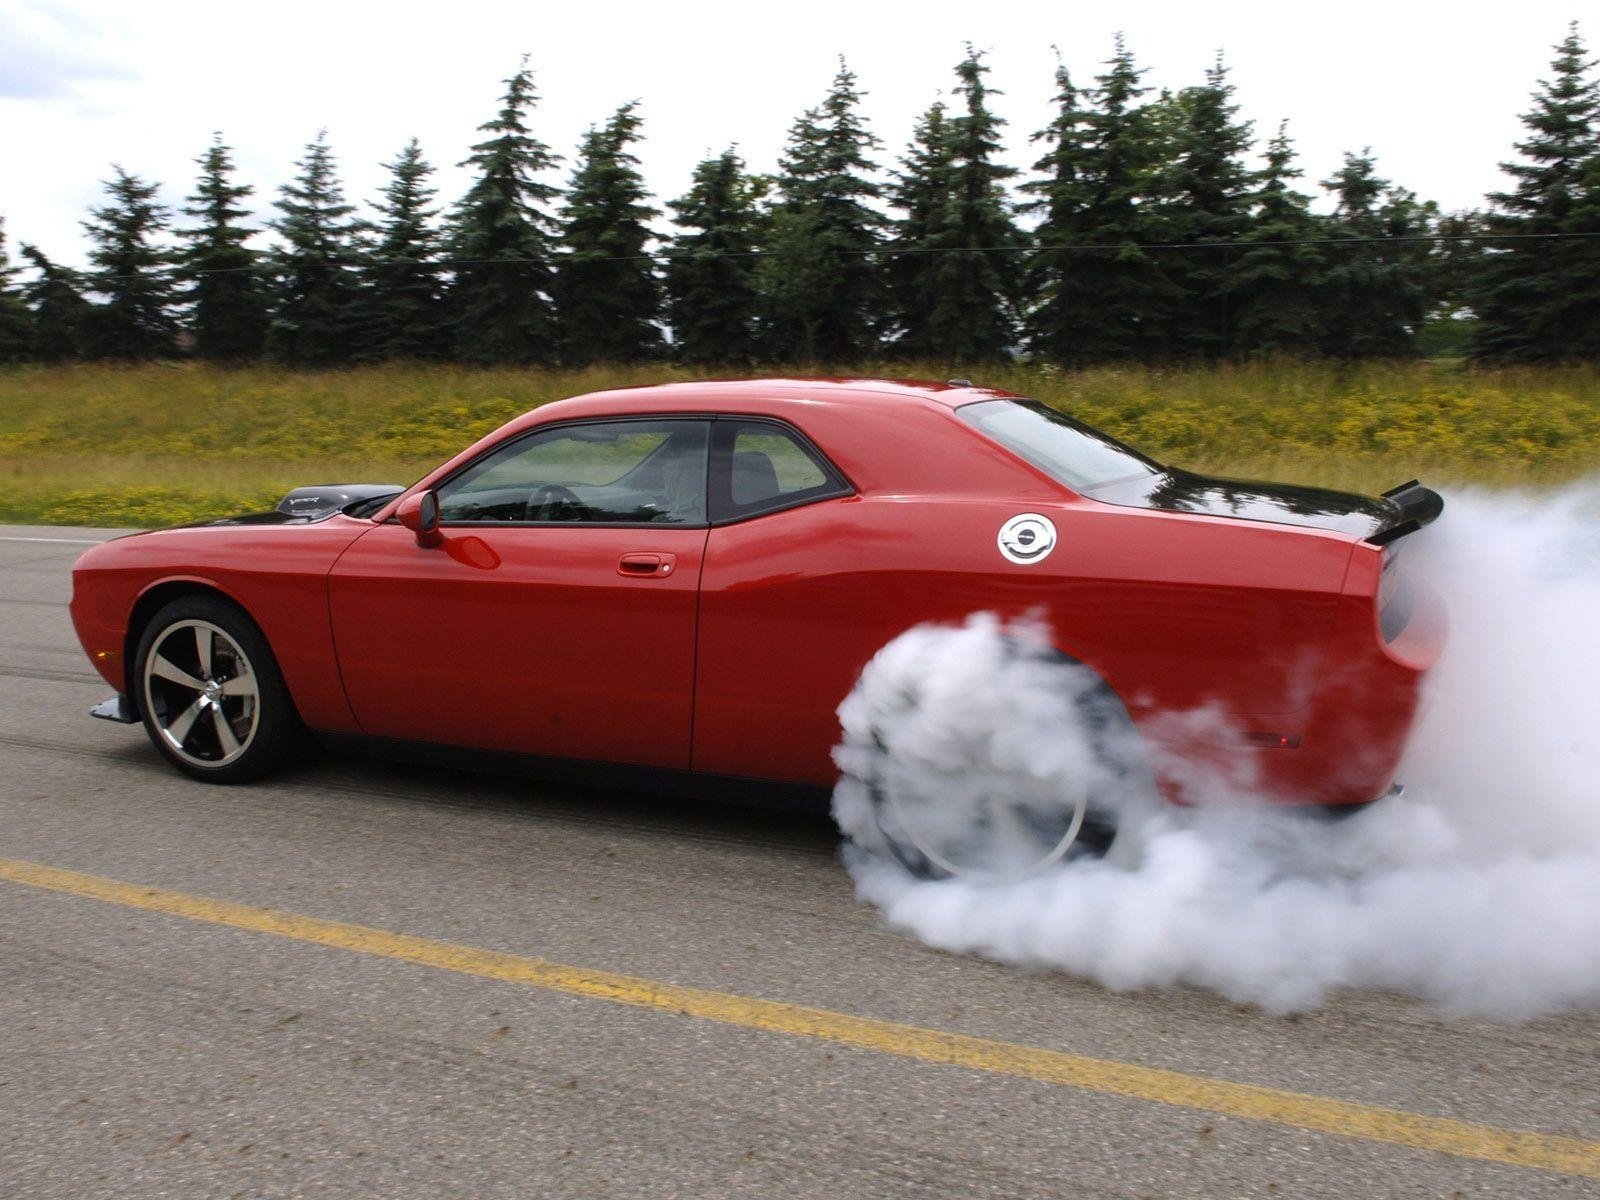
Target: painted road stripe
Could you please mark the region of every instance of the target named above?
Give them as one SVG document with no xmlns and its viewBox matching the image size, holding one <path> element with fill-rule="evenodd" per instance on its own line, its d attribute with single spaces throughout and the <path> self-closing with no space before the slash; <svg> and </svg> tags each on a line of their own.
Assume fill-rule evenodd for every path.
<svg viewBox="0 0 1600 1200">
<path fill-rule="evenodd" d="M 21 536 L 0 535 L 0 541 L 85 545 L 97 545 L 108 539 L 88 539 L 66 538 Z"/>
<path fill-rule="evenodd" d="M 142 886 L 18 860 L 0 859 L 0 879 L 122 905 L 543 989 L 845 1045 L 911 1059 L 970 1068 L 1086 1090 L 1350 1137 L 1578 1176 L 1600 1178 L 1600 1142 L 1507 1129 L 1193 1075 L 696 988 L 395 933 L 357 925 Z"/>
</svg>

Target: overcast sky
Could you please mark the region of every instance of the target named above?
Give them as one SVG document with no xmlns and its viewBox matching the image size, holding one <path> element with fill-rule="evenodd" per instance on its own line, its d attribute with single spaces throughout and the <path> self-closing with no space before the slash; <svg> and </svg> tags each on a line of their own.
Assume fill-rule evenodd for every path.
<svg viewBox="0 0 1600 1200">
<path fill-rule="evenodd" d="M 431 3 L 278 0 L 267 6 L 184 0 L 0 0 L 0 207 L 10 244 L 32 240 L 63 262 L 84 261 L 79 221 L 114 162 L 163 184 L 167 202 L 181 202 L 213 129 L 223 131 L 263 213 L 308 139 L 325 126 L 352 197 L 371 197 L 385 177 L 381 167 L 412 134 L 420 137 L 447 200 L 463 188 L 459 162 L 523 52 L 530 52 L 542 101 L 534 120 L 537 133 L 568 159 L 579 134 L 625 101 L 641 99 L 646 138 L 640 153 L 649 184 L 662 198 L 682 194 L 695 161 L 734 142 L 756 170 L 771 169 L 793 117 L 822 97 L 842 52 L 869 93 L 864 112 L 891 160 L 901 154 L 915 115 L 949 84 L 966 40 L 987 51 L 1012 161 L 1023 166 L 1036 156 L 1026 138 L 1048 120 L 1056 44 L 1079 82 L 1089 82 L 1121 29 L 1153 87 L 1197 83 L 1219 49 L 1225 51 L 1244 113 L 1264 138 L 1287 116 L 1309 181 L 1327 178 L 1346 149 L 1373 147 L 1381 173 L 1452 209 L 1480 204 L 1519 133 L 1518 118 L 1566 27 L 1592 0 L 1522 0 L 1515 4 L 1348 1 L 1323 5 L 1135 0 L 1110 5 L 976 0 L 643 3 L 627 0 L 550 4 L 455 0 Z"/>
</svg>

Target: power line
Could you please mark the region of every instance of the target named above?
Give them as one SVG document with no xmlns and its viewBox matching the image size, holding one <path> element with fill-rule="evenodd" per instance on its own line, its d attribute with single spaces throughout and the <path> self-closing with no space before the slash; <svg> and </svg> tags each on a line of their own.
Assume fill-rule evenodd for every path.
<svg viewBox="0 0 1600 1200">
<path fill-rule="evenodd" d="M 1136 242 L 964 247 L 898 246 L 891 242 L 860 249 L 835 248 L 827 252 L 837 257 L 893 257 L 917 255 L 1004 253 L 1027 256 L 1136 251 L 1198 251 L 1315 246 L 1347 247 L 1433 243 L 1471 243 L 1579 240 L 1600 238 L 1600 232 L 1554 232 L 1497 234 L 1477 233 L 1356 237 L 1335 235 L 1300 239 L 1223 240 L 1182 243 L 1142 243 Z M 578 258 L 557 252 L 547 259 L 516 258 L 346 259 L 315 259 L 315 266 L 351 270 L 407 266 L 443 269 L 478 266 L 559 266 L 657 261 L 664 262 L 713 259 L 759 259 L 780 256 L 786 251 L 763 249 L 736 252 L 683 250 L 668 247 L 633 255 Z M 192 271 L 179 267 L 163 267 L 156 272 L 177 281 L 229 274 L 278 273 L 296 262 L 264 250 L 257 262 L 243 266 Z M 91 283 L 133 280 L 149 276 L 95 274 L 68 268 L 58 268 Z"/>
</svg>

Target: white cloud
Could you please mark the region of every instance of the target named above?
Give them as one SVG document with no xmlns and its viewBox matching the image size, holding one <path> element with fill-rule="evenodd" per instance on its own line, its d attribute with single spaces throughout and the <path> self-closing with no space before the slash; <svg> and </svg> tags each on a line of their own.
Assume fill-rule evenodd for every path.
<svg viewBox="0 0 1600 1200">
<path fill-rule="evenodd" d="M 1373 146 L 1383 173 L 1448 207 L 1472 206 L 1500 182 L 1496 163 L 1508 156 L 1522 110 L 1571 14 L 1571 0 L 1528 0 L 1514 9 L 1459 3 L 1444 22 L 1433 5 L 1351 0 L 1337 12 L 1267 3 L 1198 4 L 1150 0 L 1107 7 L 999 0 L 929 0 L 917 6 L 838 0 L 779 7 L 706 0 L 669 5 L 628 0 L 573 7 L 461 0 L 448 4 L 281 1 L 268 7 L 181 0 L 29 5 L 0 1 L 6 48 L 0 56 L 0 206 L 12 239 L 34 240 L 65 261 L 82 261 L 81 216 L 114 161 L 165 184 L 167 201 L 180 202 L 213 129 L 225 133 L 264 213 L 306 141 L 326 125 L 353 197 L 371 197 L 385 177 L 380 166 L 414 133 L 436 166 L 445 199 L 459 194 L 466 176 L 457 167 L 522 51 L 531 52 L 543 101 L 535 119 L 538 134 L 568 156 L 583 129 L 629 99 L 642 99 L 647 140 L 639 155 L 660 198 L 681 194 L 696 159 L 735 142 L 758 170 L 772 167 L 791 121 L 824 92 L 842 51 L 868 91 L 867 114 L 890 158 L 899 155 L 915 117 L 949 81 L 966 39 L 988 49 L 1012 162 L 1023 167 L 1036 156 L 1027 136 L 1048 120 L 1055 43 L 1080 81 L 1094 74 L 1119 26 L 1157 88 L 1197 82 L 1219 46 L 1226 50 L 1243 108 L 1263 137 L 1287 114 L 1310 183 L 1332 174 L 1344 149 Z"/>
<path fill-rule="evenodd" d="M 72 8 L 60 4 L 14 3 L 0 7 L 0 99 L 33 102 L 73 98 L 84 83 L 108 80 L 129 80 L 135 76 L 131 68 L 96 48 L 94 27 Z"/>
</svg>

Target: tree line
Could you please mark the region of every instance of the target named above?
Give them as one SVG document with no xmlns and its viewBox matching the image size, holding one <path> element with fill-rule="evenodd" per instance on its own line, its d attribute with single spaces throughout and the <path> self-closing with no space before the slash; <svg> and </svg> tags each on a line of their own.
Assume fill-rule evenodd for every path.
<svg viewBox="0 0 1600 1200">
<path fill-rule="evenodd" d="M 531 124 L 539 99 L 525 58 L 470 153 L 471 186 L 452 206 L 440 206 L 424 151 L 413 138 L 387 166 L 389 179 L 366 213 L 346 197 L 332 149 L 319 133 L 276 198 L 267 231 L 252 227 L 229 145 L 215 135 L 176 223 L 154 183 L 117 166 L 83 225 L 91 246 L 88 270 L 71 269 L 24 242 L 13 265 L 0 223 L 0 361 L 136 360 L 187 354 L 222 363 L 268 359 L 315 368 L 397 358 L 496 363 L 846 363 L 885 357 L 968 362 L 1024 354 L 1063 364 L 1223 359 L 1270 355 L 1389 358 L 1443 350 L 1503 361 L 1600 360 L 1600 84 L 1574 24 L 1536 91 L 1507 172 L 1511 185 L 1478 211 L 1449 213 L 1380 175 L 1371 151 L 1351 152 L 1324 182 L 1333 211 L 1315 213 L 1285 124 L 1266 141 L 1259 168 L 1247 164 L 1256 142 L 1220 56 L 1199 85 L 1154 94 L 1121 36 L 1093 81 L 1081 85 L 1058 61 L 1052 121 L 1030 138 L 1039 155 L 1025 178 L 1002 160 L 1004 130 L 982 53 L 970 48 L 891 169 L 859 112 L 863 93 L 843 59 L 822 101 L 795 120 L 775 174 L 752 174 L 734 147 L 696 164 L 688 192 L 657 209 L 639 172 L 640 108 L 631 102 L 583 134 L 564 188 L 551 182 L 562 162 Z"/>
</svg>

